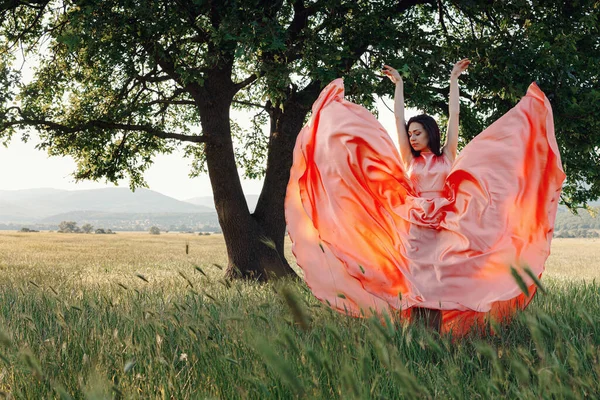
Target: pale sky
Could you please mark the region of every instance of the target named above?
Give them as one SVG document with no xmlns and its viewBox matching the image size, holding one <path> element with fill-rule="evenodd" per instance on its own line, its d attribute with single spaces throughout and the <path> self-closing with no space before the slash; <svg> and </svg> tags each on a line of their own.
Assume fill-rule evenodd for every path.
<svg viewBox="0 0 600 400">
<path fill-rule="evenodd" d="M 13 138 L 8 148 L 0 147 L 0 190 L 14 190 L 36 188 L 51 188 L 69 190 L 91 189 L 113 187 L 113 185 L 102 182 L 83 181 L 76 184 L 71 174 L 75 169 L 75 163 L 71 157 L 48 157 L 46 153 L 35 149 L 35 145 L 39 142 L 33 135 L 28 143 L 22 143 L 18 137 Z M 154 165 L 146 172 L 145 177 L 150 189 L 180 200 L 201 196 L 211 196 L 212 192 L 209 179 L 207 175 L 192 179 L 188 177 L 190 160 L 184 158 L 182 151 L 168 155 L 159 155 L 154 160 Z M 397 145 L 393 113 L 384 106 L 382 102 L 378 101 L 379 119 Z M 243 180 L 242 183 L 245 194 L 259 194 L 262 186 L 262 180 Z M 392 109 L 394 102 L 390 99 L 384 99 L 385 103 Z M 407 114 L 407 119 L 417 113 L 411 109 Z M 128 181 L 122 181 L 119 186 L 128 187 Z"/>
</svg>

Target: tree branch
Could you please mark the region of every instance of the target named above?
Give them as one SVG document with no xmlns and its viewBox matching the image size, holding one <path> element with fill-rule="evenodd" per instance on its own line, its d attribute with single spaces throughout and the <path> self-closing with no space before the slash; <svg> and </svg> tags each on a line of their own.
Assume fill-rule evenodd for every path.
<svg viewBox="0 0 600 400">
<path fill-rule="evenodd" d="M 248 86 L 254 82 L 258 79 L 258 76 L 255 74 L 253 74 L 251 75 L 242 81 L 234 85 L 236 92 Z"/>
<path fill-rule="evenodd" d="M 10 126 L 29 126 L 42 127 L 60 132 L 59 134 L 71 134 L 95 128 L 104 129 L 112 129 L 124 131 L 133 131 L 144 132 L 157 137 L 165 139 L 173 139 L 186 142 L 203 143 L 209 139 L 204 135 L 188 135 L 164 131 L 148 124 L 124 124 L 100 120 L 91 120 L 80 125 L 73 126 L 69 126 L 43 119 L 37 119 L 23 118 L 23 119 L 5 122 L 0 125 L 0 131 Z"/>
<path fill-rule="evenodd" d="M 189 93 L 196 102 L 206 101 L 203 95 L 203 88 L 194 82 L 186 83 L 182 81 L 180 74 L 176 71 L 175 64 L 163 48 L 162 50 L 157 42 L 143 42 L 142 45 L 148 54 L 155 59 L 157 63 L 168 76 L 180 85 L 181 85 L 183 89 Z"/>
<path fill-rule="evenodd" d="M 160 104 L 163 106 L 154 114 L 157 115 L 161 114 L 165 112 L 169 105 L 191 105 L 195 106 L 196 102 L 192 100 L 176 100 L 180 95 L 186 93 L 183 88 L 177 88 L 169 98 L 165 99 L 154 100 L 143 104 L 143 106 L 150 106 Z M 156 93 L 160 96 L 162 94 Z"/>
<path fill-rule="evenodd" d="M 284 56 L 288 63 L 300 58 L 300 53 L 299 51 L 301 46 L 291 46 L 295 43 L 297 38 L 306 27 L 308 25 L 309 17 L 315 14 L 321 8 L 324 1 L 317 1 L 308 7 L 305 7 L 304 0 L 298 0 L 293 4 L 294 16 L 290 24 L 287 29 L 286 34 L 287 38 L 286 41 L 288 45 Z"/>
<path fill-rule="evenodd" d="M 22 5 L 35 9 L 44 9 L 49 2 L 49 0 L 41 0 L 37 1 L 33 0 L 28 2 L 17 0 L 10 0 L 8 1 L 4 1 L 0 2 L 0 12 L 4 12 L 13 10 Z"/>
<path fill-rule="evenodd" d="M 437 0 L 438 4 L 439 21 L 444 32 L 446 37 L 448 37 L 449 36 L 448 31 L 445 24 L 444 17 L 444 11 L 443 7 L 442 0 Z"/>
<path fill-rule="evenodd" d="M 198 34 L 189 38 L 190 42 L 201 43 L 207 43 L 210 38 L 210 36 L 206 31 L 202 29 L 196 24 L 196 20 L 199 14 L 196 10 L 192 10 L 189 6 L 189 2 L 184 3 L 180 0 L 176 0 L 176 2 L 180 8 L 184 10 L 187 19 L 189 23 L 191 28 Z"/>
<path fill-rule="evenodd" d="M 112 159 L 118 162 L 119 158 L 120 158 L 126 143 L 128 136 L 128 132 L 125 132 L 118 146 L 113 153 Z"/>
<path fill-rule="evenodd" d="M 44 14 L 47 5 L 50 1 L 40 1 L 39 4 L 34 2 L 31 4 L 25 2 L 19 1 L 10 1 L 5 7 L 4 2 L 0 3 L 0 10 L 2 10 L 2 13 L 0 13 L 0 20 L 4 20 L 6 17 L 4 16 L 5 12 L 9 10 L 13 10 L 18 7 L 22 5 L 32 8 L 37 9 L 38 11 L 34 20 L 31 24 L 23 29 L 18 35 L 12 44 L 8 46 L 5 52 L 10 52 L 13 48 L 19 44 L 26 35 L 28 33 L 35 27 L 42 18 Z"/>
<path fill-rule="evenodd" d="M 156 105 L 156 104 L 171 105 L 196 105 L 196 103 L 192 100 L 157 100 L 142 104 L 145 106 Z"/>
<path fill-rule="evenodd" d="M 449 86 L 448 86 L 441 88 L 433 86 L 431 86 L 430 89 L 435 92 L 442 95 L 445 99 L 449 98 L 449 90 L 450 92 Z M 461 91 L 461 92 L 460 96 L 469 100 L 474 103 L 473 97 L 465 91 Z"/>
<path fill-rule="evenodd" d="M 194 43 L 202 44 L 207 43 L 209 39 L 209 35 L 204 33 L 205 34 L 198 34 L 194 36 L 191 36 L 185 39 L 187 41 Z"/>
<path fill-rule="evenodd" d="M 267 109 L 265 105 L 261 105 L 261 104 L 244 101 L 238 100 L 233 100 L 232 102 L 237 104 L 249 106 L 250 107 Z"/>
<path fill-rule="evenodd" d="M 397 4 L 396 10 L 400 13 L 401 13 L 409 9 L 414 6 L 422 4 L 429 4 L 435 7 L 436 5 L 436 0 L 399 0 Z"/>
<path fill-rule="evenodd" d="M 167 75 L 158 76 L 154 75 L 159 72 L 157 71 L 159 70 L 155 69 L 154 70 L 145 75 L 138 75 L 135 77 L 136 81 L 147 83 L 147 82 L 152 83 L 158 83 L 168 81 L 172 79 L 171 77 Z"/>
</svg>

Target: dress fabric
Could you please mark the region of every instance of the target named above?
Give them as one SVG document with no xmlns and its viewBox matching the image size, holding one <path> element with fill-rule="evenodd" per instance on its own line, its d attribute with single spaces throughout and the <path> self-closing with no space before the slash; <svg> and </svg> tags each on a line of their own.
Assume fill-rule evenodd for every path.
<svg viewBox="0 0 600 400">
<path fill-rule="evenodd" d="M 344 99 L 343 79 L 337 79 L 327 86 L 313 106 L 311 119 L 297 137 L 285 203 L 286 219 L 295 257 L 313 294 L 334 309 L 357 317 L 390 312 L 409 318 L 411 307 L 421 307 L 442 310 L 442 331 L 460 335 L 489 319 L 507 319 L 518 309 L 525 308 L 535 293 L 534 281 L 523 271 L 528 267 L 535 276 L 541 276 L 549 251 L 562 182 L 565 178 L 555 137 L 551 106 L 543 93 L 534 83 L 516 106 L 472 140 L 452 163 L 447 157 L 424 152 L 404 168 L 397 149 L 386 131 L 368 110 Z M 529 288 L 528 296 L 522 291 L 514 277 L 515 270 Z"/>
</svg>

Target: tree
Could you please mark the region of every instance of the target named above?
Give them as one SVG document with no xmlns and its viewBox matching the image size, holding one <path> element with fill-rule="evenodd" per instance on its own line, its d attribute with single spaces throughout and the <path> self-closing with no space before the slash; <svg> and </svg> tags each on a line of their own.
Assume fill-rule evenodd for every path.
<svg viewBox="0 0 600 400">
<path fill-rule="evenodd" d="M 81 227 L 82 232 L 87 234 L 91 233 L 94 229 L 94 228 L 91 224 L 87 223 Z"/>
<path fill-rule="evenodd" d="M 21 105 L 5 108 L 2 129 L 9 137 L 16 127 L 38 129 L 42 142 L 41 147 L 53 155 L 72 155 L 77 161 L 76 179 L 107 179 L 114 182 L 128 175 L 133 187 L 144 185 L 143 174 L 155 154 L 169 152 L 185 143 L 187 152 L 195 157 L 198 166 L 205 164 L 211 180 L 216 208 L 228 251 L 228 276 L 263 278 L 294 274 L 283 255 L 285 224 L 283 202 L 295 138 L 312 104 L 325 82 L 344 72 L 358 89 L 361 75 L 350 73 L 369 46 L 371 26 L 378 23 L 378 35 L 389 43 L 393 21 L 389 16 L 422 2 L 407 1 L 389 5 L 378 2 L 330 1 L 268 1 L 254 0 L 241 4 L 225 1 L 215 3 L 186 1 L 156 2 L 140 7 L 135 3 L 108 1 L 71 2 L 67 1 L 39 5 L 23 2 L 4 15 L 6 43 L 23 43 L 26 51 L 33 51 L 41 36 L 46 40 L 48 50 L 33 81 L 20 89 Z M 237 170 L 233 136 L 241 132 L 229 122 L 232 104 L 257 105 L 252 102 L 264 87 L 269 88 L 264 107 L 270 114 L 271 125 L 268 148 L 265 184 L 255 212 L 251 214 L 244 198 Z M 249 173 L 256 173 L 254 153 L 246 158 L 238 151 L 238 161 L 246 161 Z M 289 78 L 306 68 L 310 75 L 310 82 Z M 373 69 L 369 64 L 361 70 Z M 327 55 L 325 65 L 320 59 Z"/>
<path fill-rule="evenodd" d="M 63 221 L 59 224 L 59 228 L 58 232 L 61 233 L 81 233 L 81 229 L 78 227 L 76 222 L 72 221 Z"/>
<path fill-rule="evenodd" d="M 21 46 L 25 52 L 35 51 L 42 37 L 48 49 L 31 84 L 18 86 L 19 76 L 6 60 L 0 67 L 0 83 L 8 89 L 0 92 L 0 135 L 8 139 L 17 127 L 37 129 L 42 140 L 41 147 L 53 155 L 71 155 L 78 161 L 75 178 L 117 180 L 129 175 L 133 186 L 144 186 L 143 174 L 155 155 L 185 145 L 187 154 L 194 157 L 195 174 L 205 166 L 211 180 L 219 221 L 226 241 L 229 261 L 228 275 L 265 279 L 270 274 L 277 276 L 293 273 L 283 256 L 285 225 L 283 203 L 294 140 L 321 88 L 331 79 L 343 75 L 350 98 L 371 107 L 376 94 L 391 93 L 391 85 L 378 77 L 377 71 L 385 60 L 396 65 L 405 73 L 408 104 L 438 115 L 447 110 L 447 78 L 452 62 L 467 55 L 474 60 L 473 67 L 463 85 L 462 133 L 468 139 L 515 103 L 532 79 L 538 79 L 552 100 L 557 121 L 567 121 L 556 130 L 569 179 L 563 200 L 573 207 L 600 195 L 597 123 L 592 116 L 598 114 L 598 24 L 593 0 L 581 1 L 576 9 L 544 1 L 533 7 L 525 0 L 497 3 L 490 9 L 488 2 L 412 1 L 382 2 L 378 1 L 304 0 L 271 2 L 255 0 L 241 3 L 176 1 L 150 2 L 142 8 L 135 2 L 97 1 L 9 2 L 10 13 L 0 8 L 4 41 L 0 45 L 4 55 Z M 265 183 L 254 214 L 249 213 L 236 168 L 243 165 L 250 176 L 260 175 L 266 157 Z M 229 119 L 232 106 L 258 109 L 251 131 L 243 130 Z M 267 140 L 261 134 L 261 125 L 271 123 Z M 236 152 L 233 138 L 243 142 Z M 18 92 L 20 103 L 11 105 Z"/>
<path fill-rule="evenodd" d="M 516 0 L 508 2 L 494 2 L 494 7 L 489 7 L 489 1 L 472 1 L 467 9 L 458 2 L 441 8 L 440 16 L 445 22 L 437 54 L 445 58 L 469 56 L 476 60 L 465 81 L 466 121 L 461 126 L 467 140 L 511 108 L 525 92 L 529 84 L 535 80 L 546 94 L 552 104 L 558 143 L 567 177 L 561 196 L 562 202 L 574 210 L 600 197 L 600 120 L 600 62 L 600 15 L 597 1 L 585 0 L 577 2 L 537 1 Z"/>
<path fill-rule="evenodd" d="M 149 229 L 149 233 L 153 235 L 159 235 L 160 233 L 160 229 L 158 227 L 154 226 L 153 226 Z"/>
</svg>

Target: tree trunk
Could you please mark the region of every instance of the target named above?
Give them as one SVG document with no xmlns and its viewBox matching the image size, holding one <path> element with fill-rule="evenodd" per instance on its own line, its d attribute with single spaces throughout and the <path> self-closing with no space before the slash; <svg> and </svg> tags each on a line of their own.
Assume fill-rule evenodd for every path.
<svg viewBox="0 0 600 400">
<path fill-rule="evenodd" d="M 282 272 L 286 275 L 296 275 L 284 256 L 284 251 L 286 224 L 284 209 L 284 201 L 292 163 L 292 156 L 296 138 L 303 125 L 308 109 L 292 102 L 288 101 L 283 111 L 277 107 L 270 109 L 271 123 L 265 179 L 253 217 L 265 233 L 272 241 L 276 251 L 280 258 Z"/>
<path fill-rule="evenodd" d="M 302 127 L 307 114 L 318 95 L 320 87 L 320 82 L 315 82 L 300 92 L 291 92 L 282 108 L 277 106 L 270 107 L 271 123 L 266 172 L 263 187 L 253 216 L 267 237 L 271 239 L 280 258 L 282 266 L 282 273 L 286 275 L 296 275 L 286 260 L 284 254 L 286 224 L 284 206 L 286 191 L 293 159 L 293 151 L 298 134 Z"/>
<path fill-rule="evenodd" d="M 230 122 L 230 111 L 231 99 L 227 94 L 227 90 L 221 86 L 220 90 L 212 90 L 207 83 L 208 93 L 219 93 L 211 97 L 211 101 L 201 103 L 200 108 L 202 130 L 210 137 L 205 146 L 206 160 L 219 222 L 223 233 L 227 249 L 228 263 L 226 274 L 227 278 L 243 278 L 264 281 L 273 278 L 294 274 L 294 272 L 285 260 L 283 253 L 283 236 L 285 228 L 285 220 L 281 221 L 282 225 L 273 224 L 271 219 L 260 212 L 261 217 L 257 218 L 250 214 L 243 192 L 235 161 Z M 281 216 L 283 219 L 283 194 L 281 200 Z M 286 179 L 283 191 L 285 194 Z M 287 173 L 289 177 L 289 165 Z"/>
<path fill-rule="evenodd" d="M 206 88 L 211 100 L 200 102 L 199 106 L 203 132 L 210 137 L 205 146 L 206 160 L 219 222 L 224 236 L 228 257 L 226 277 L 252 279 L 262 281 L 285 276 L 296 276 L 295 272 L 289 265 L 284 256 L 285 230 L 284 200 L 292 161 L 292 154 L 296 139 L 310 106 L 317 97 L 320 87 L 317 82 L 300 92 L 292 92 L 282 108 L 276 107 L 271 108 L 271 127 L 265 180 L 255 212 L 250 214 L 243 192 L 235 161 L 230 122 L 230 108 L 233 95 L 220 79 L 206 80 Z M 220 82 L 219 87 L 213 87 L 209 82 Z"/>
</svg>

